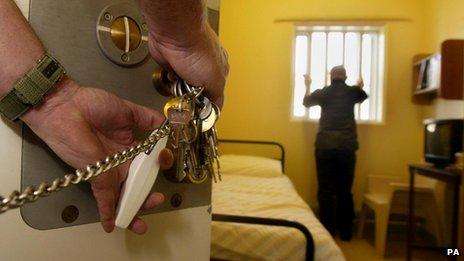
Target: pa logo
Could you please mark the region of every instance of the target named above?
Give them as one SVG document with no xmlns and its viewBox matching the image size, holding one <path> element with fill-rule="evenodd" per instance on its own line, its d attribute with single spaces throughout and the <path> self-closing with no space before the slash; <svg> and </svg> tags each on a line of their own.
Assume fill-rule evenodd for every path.
<svg viewBox="0 0 464 261">
<path fill-rule="evenodd" d="M 460 252 L 459 249 L 453 248 L 448 248 L 446 251 L 447 256 L 460 256 Z"/>
</svg>

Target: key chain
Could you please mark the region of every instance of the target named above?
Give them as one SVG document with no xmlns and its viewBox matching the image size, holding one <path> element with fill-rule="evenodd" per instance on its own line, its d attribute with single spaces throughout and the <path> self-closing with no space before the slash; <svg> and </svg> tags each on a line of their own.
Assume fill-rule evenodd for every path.
<svg viewBox="0 0 464 261">
<path fill-rule="evenodd" d="M 83 169 L 78 169 L 72 174 L 68 174 L 63 177 L 55 179 L 51 183 L 43 182 L 37 187 L 29 186 L 22 192 L 14 191 L 7 197 L 0 197 L 0 214 L 12 209 L 20 207 L 25 204 L 34 202 L 40 198 L 74 185 L 87 181 L 127 162 L 133 160 L 118 206 L 117 215 L 117 226 L 125 228 L 136 214 L 148 194 L 155 181 L 159 171 L 158 156 L 161 150 L 166 147 L 176 149 L 178 156 L 174 181 L 198 184 L 204 182 L 209 175 L 214 181 L 221 180 L 219 169 L 219 159 L 217 134 L 215 126 L 220 113 L 218 107 L 202 95 L 203 88 L 190 86 L 180 78 L 171 84 L 173 93 L 177 96 L 166 104 L 167 110 L 174 107 L 171 116 L 143 142 L 126 150 L 119 152 Z M 213 166 L 215 161 L 217 166 L 217 173 Z M 174 138 L 173 132 L 177 132 Z"/>
</svg>

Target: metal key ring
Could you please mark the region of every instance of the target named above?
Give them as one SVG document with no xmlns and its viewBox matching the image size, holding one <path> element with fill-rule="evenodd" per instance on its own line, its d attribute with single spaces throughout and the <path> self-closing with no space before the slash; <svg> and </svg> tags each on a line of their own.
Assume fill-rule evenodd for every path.
<svg viewBox="0 0 464 261">
<path fill-rule="evenodd" d="M 185 86 L 188 92 L 191 93 L 193 92 L 193 90 L 191 86 L 186 82 L 184 81 Z"/>
<path fill-rule="evenodd" d="M 175 97 L 178 97 L 179 96 L 177 90 L 177 81 L 176 81 L 172 83 L 172 87 L 170 88 L 172 88 L 172 92 Z"/>
<path fill-rule="evenodd" d="M 182 85 L 181 81 L 177 81 L 176 83 L 177 93 L 178 95 L 176 96 L 182 96 L 184 95 L 182 90 L 181 83 Z"/>
<path fill-rule="evenodd" d="M 193 94 L 194 98 L 198 98 L 203 92 L 204 91 L 204 87 L 196 87 L 192 86 L 185 81 L 183 81 L 185 85 L 187 90 L 188 90 L 190 94 Z"/>
<path fill-rule="evenodd" d="M 220 117 L 221 111 L 219 107 L 219 106 L 212 102 L 211 103 L 212 105 L 215 111 L 216 111 L 217 117 L 218 118 Z"/>
</svg>

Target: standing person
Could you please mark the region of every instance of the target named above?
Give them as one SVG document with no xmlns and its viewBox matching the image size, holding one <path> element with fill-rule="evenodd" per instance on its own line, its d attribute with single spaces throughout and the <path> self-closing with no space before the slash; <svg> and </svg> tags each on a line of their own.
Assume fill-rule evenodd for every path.
<svg viewBox="0 0 464 261">
<path fill-rule="evenodd" d="M 347 78 L 346 69 L 342 66 L 336 66 L 331 71 L 331 85 L 310 93 L 311 80 L 309 75 L 304 75 L 307 91 L 303 101 L 304 106 L 309 107 L 318 105 L 322 108 L 319 129 L 315 145 L 315 149 L 318 183 L 318 199 L 320 211 L 320 220 L 327 230 L 334 236 L 338 230 L 341 240 L 348 241 L 352 239 L 352 226 L 354 215 L 354 207 L 351 189 L 355 173 L 356 153 L 358 146 L 356 124 L 354 114 L 354 104 L 363 102 L 368 96 L 362 89 L 364 85 L 361 78 L 356 86 L 349 86 L 345 83 Z"/>
</svg>

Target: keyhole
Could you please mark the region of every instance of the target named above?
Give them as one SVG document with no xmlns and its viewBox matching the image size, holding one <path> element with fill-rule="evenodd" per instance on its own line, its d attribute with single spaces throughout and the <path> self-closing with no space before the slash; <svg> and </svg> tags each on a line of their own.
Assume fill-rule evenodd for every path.
<svg viewBox="0 0 464 261">
<path fill-rule="evenodd" d="M 111 37 L 115 45 L 120 49 L 127 53 L 134 50 L 138 48 L 141 42 L 142 36 L 140 28 L 136 22 L 133 19 L 126 16 L 122 16 L 115 19 L 112 24 L 110 31 Z"/>
</svg>

